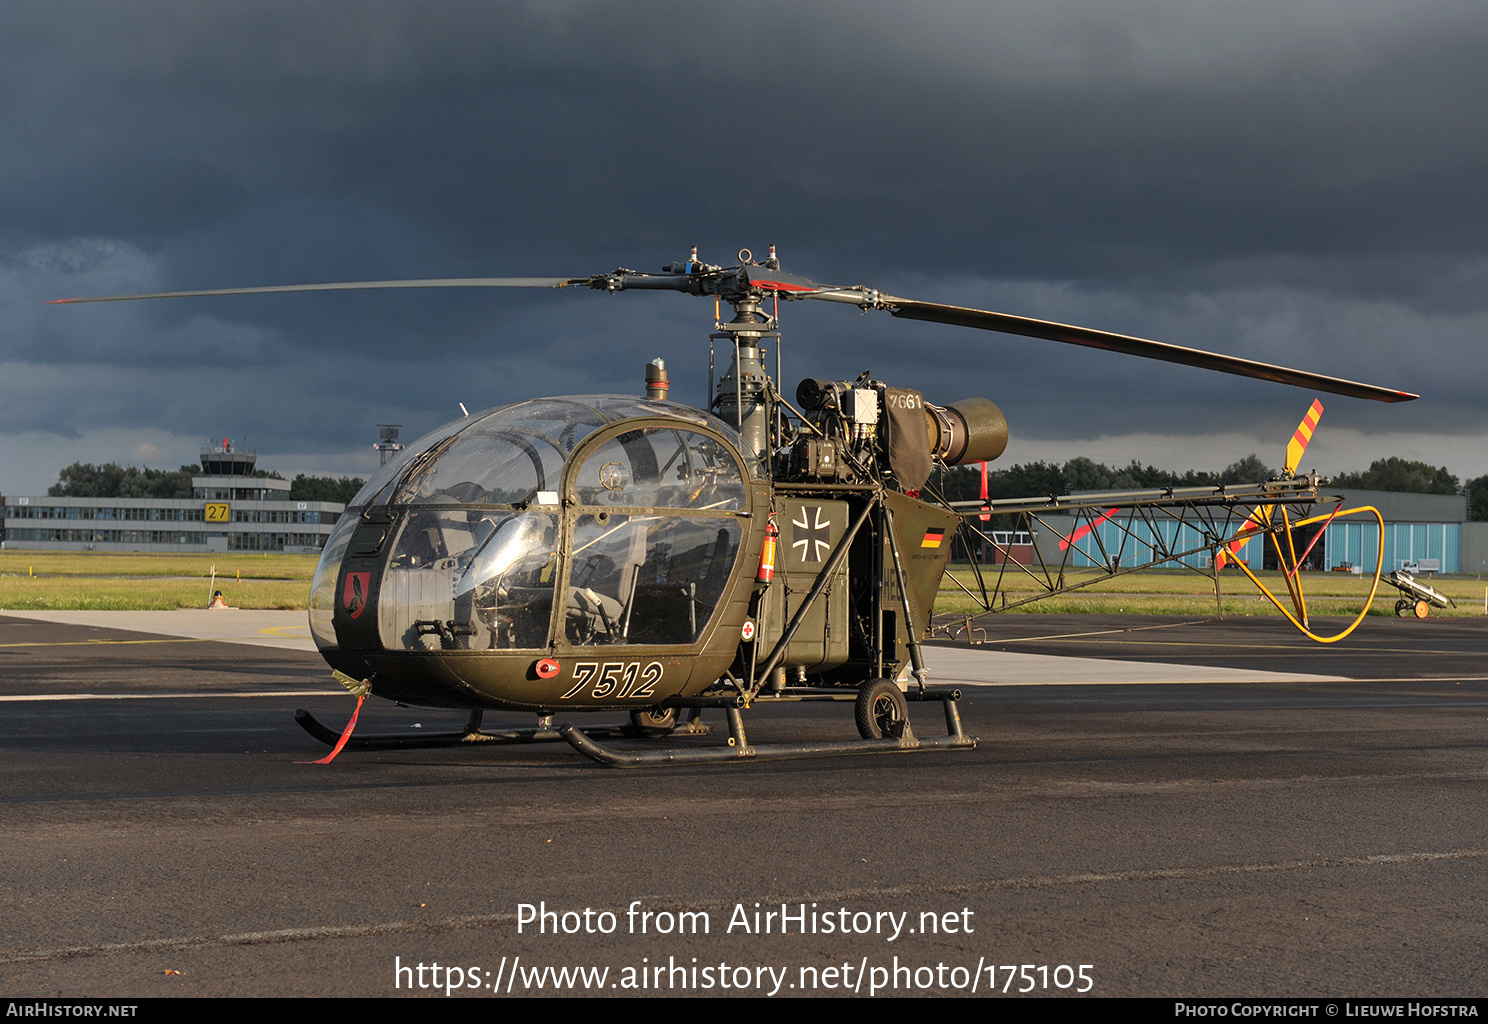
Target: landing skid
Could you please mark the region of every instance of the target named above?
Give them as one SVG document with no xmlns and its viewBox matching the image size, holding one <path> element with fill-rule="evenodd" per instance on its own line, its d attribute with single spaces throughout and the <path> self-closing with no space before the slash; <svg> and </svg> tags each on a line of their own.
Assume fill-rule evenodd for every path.
<svg viewBox="0 0 1488 1024">
<path fill-rule="evenodd" d="M 571 724 L 560 726 L 559 733 L 576 751 L 610 767 L 636 767 L 748 761 L 797 759 L 851 755 L 974 748 L 979 741 L 963 732 L 956 703 L 961 694 L 956 690 L 905 694 L 908 699 L 918 701 L 940 701 L 943 706 L 948 734 L 945 738 L 918 739 L 906 719 L 901 735 L 896 738 L 748 745 L 741 710 L 737 703 L 702 699 L 694 707 L 723 705 L 729 725 L 728 746 L 697 749 L 622 751 L 594 742 L 599 730 L 586 732 Z M 783 696 L 756 700 L 756 704 L 819 699 L 842 700 L 841 696 L 788 691 Z"/>
<path fill-rule="evenodd" d="M 483 712 L 476 710 L 471 712 L 464 729 L 455 731 L 408 734 L 353 735 L 345 746 L 352 749 L 407 749 L 449 747 L 473 744 L 509 744 L 551 742 L 563 740 L 562 731 L 553 727 L 551 715 L 539 716 L 537 727 L 522 729 L 486 730 L 481 727 Z M 316 740 L 333 747 L 340 741 L 341 733 L 324 725 L 308 710 L 298 709 L 294 716 L 297 723 Z M 678 723 L 672 735 L 705 735 L 710 728 L 698 720 L 698 712 L 694 711 L 687 719 Z M 633 737 L 639 735 L 631 725 L 604 726 L 591 730 L 592 734 L 605 738 Z"/>
</svg>

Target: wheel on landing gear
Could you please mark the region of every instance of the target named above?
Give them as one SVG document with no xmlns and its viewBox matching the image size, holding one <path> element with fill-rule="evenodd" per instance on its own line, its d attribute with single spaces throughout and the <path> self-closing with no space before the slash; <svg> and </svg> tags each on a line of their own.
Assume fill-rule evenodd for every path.
<svg viewBox="0 0 1488 1024">
<path fill-rule="evenodd" d="M 908 719 L 906 699 L 896 684 L 886 679 L 878 679 L 869 682 L 860 689 L 855 705 L 855 719 L 860 735 L 865 739 L 901 738 L 906 730 Z"/>
<path fill-rule="evenodd" d="M 672 732 L 676 724 L 676 708 L 662 708 L 652 708 L 634 710 L 629 713 L 631 734 L 637 736 L 652 739 L 664 738 Z"/>
</svg>

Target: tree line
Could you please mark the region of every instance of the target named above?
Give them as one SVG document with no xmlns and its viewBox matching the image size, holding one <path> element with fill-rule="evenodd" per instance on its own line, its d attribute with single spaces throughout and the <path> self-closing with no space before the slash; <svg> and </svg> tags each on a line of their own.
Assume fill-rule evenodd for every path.
<svg viewBox="0 0 1488 1024">
<path fill-rule="evenodd" d="M 994 499 L 1093 491 L 1209 486 L 1260 482 L 1277 474 L 1254 453 L 1217 472 L 1194 470 L 1176 473 L 1132 460 L 1127 466 L 1114 468 L 1081 456 L 1062 463 L 1036 461 L 988 471 L 989 497 Z M 117 465 L 112 462 L 99 465 L 77 462 L 60 470 L 57 483 L 48 488 L 48 496 L 104 498 L 191 498 L 191 478 L 202 474 L 199 466 L 184 465 L 175 471 Z M 1338 488 L 1466 496 L 1470 520 L 1488 520 L 1488 475 L 1462 482 L 1446 468 L 1394 456 L 1374 461 L 1367 470 L 1333 475 L 1332 484 Z M 298 474 L 291 483 L 289 499 L 349 503 L 366 481 L 358 477 L 323 477 Z M 966 466 L 942 470 L 935 485 L 948 500 L 974 500 L 980 497 L 980 467 Z M 278 473 L 259 471 L 254 476 L 283 480 Z"/>
<path fill-rule="evenodd" d="M 192 498 L 191 477 L 204 475 L 200 466 L 184 465 L 176 471 L 125 466 L 112 462 L 99 465 L 77 462 L 60 470 L 57 483 L 48 488 L 47 495 L 55 497 L 186 499 Z M 336 502 L 347 505 L 366 482 L 360 477 L 323 477 L 298 474 L 291 483 L 288 500 Z M 257 478 L 284 479 L 279 473 L 259 470 L 253 475 Z"/>
</svg>

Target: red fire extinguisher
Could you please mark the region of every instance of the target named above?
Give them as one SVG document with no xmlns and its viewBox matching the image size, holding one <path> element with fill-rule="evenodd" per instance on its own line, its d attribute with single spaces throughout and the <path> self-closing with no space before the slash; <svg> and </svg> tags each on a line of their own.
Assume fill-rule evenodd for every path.
<svg viewBox="0 0 1488 1024">
<path fill-rule="evenodd" d="M 767 523 L 765 538 L 762 546 L 759 566 L 756 577 L 756 582 L 762 584 L 771 582 L 775 570 L 779 531 L 776 525 L 774 516 L 772 513 Z"/>
</svg>

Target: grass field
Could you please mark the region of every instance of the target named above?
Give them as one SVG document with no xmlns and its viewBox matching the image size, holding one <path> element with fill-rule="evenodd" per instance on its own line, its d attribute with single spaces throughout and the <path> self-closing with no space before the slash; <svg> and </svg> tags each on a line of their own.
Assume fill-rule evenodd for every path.
<svg viewBox="0 0 1488 1024">
<path fill-rule="evenodd" d="M 211 597 L 212 566 L 216 567 L 215 585 L 230 606 L 260 609 L 306 609 L 309 587 L 318 559 L 317 555 L 241 552 L 202 554 L 24 551 L 0 551 L 0 610 L 149 610 L 205 607 Z"/>
<path fill-rule="evenodd" d="M 1014 610 L 1027 612 L 1113 614 L 1213 614 L 1216 608 L 1212 577 L 1184 571 L 1148 571 L 1106 580 L 1080 592 L 1046 599 Z M 1303 594 L 1310 615 L 1357 615 L 1368 595 L 1372 578 L 1328 572 L 1301 573 Z M 1220 591 L 1225 616 L 1280 614 L 1239 570 L 1229 569 L 1220 575 Z M 1482 616 L 1486 582 L 1479 577 L 1431 577 L 1429 585 L 1457 602 L 1458 608 L 1431 608 L 1430 615 Z M 943 581 L 936 607 L 937 613 L 969 613 L 979 610 L 979 605 L 948 578 Z M 1000 583 L 1010 602 L 1035 595 L 1042 588 L 1029 576 L 1010 567 Z M 1404 595 L 1381 581 L 1369 614 L 1394 615 L 1395 601 Z M 1271 571 L 1256 574 L 1273 594 L 1291 609 L 1282 573 Z M 960 566 L 949 574 L 972 591 L 977 591 L 970 567 Z M 1099 573 L 1069 573 L 1065 582 L 1070 585 L 1104 576 Z M 990 589 L 997 576 L 983 572 Z"/>
<path fill-rule="evenodd" d="M 240 575 L 244 578 L 311 581 L 318 559 L 316 554 L 298 554 L 238 552 L 200 554 L 0 550 L 0 575 L 27 575 L 33 571 L 38 575 L 117 576 L 198 576 L 206 580 L 215 566 L 218 577 Z"/>
<path fill-rule="evenodd" d="M 0 610 L 136 610 L 204 607 L 210 598 L 211 567 L 217 566 L 216 587 L 230 606 L 263 609 L 306 609 L 309 587 L 317 561 L 316 555 L 266 553 L 168 554 L 22 551 L 0 551 Z M 1196 573 L 1148 571 L 1103 582 L 1085 591 L 1042 600 L 1018 609 L 1025 612 L 1115 614 L 1211 615 L 1216 610 L 1211 578 Z M 1310 615 L 1357 615 L 1369 588 L 1369 579 L 1334 573 L 1308 573 L 1301 577 Z M 1237 570 L 1220 575 L 1224 615 L 1230 616 L 1279 614 Z M 1458 609 L 1431 609 L 1431 615 L 1482 616 L 1485 582 L 1475 577 L 1437 577 L 1429 583 L 1458 602 Z M 972 613 L 981 608 L 948 579 L 944 579 L 935 611 L 939 613 Z M 1040 588 L 1022 572 L 1009 571 L 1001 583 L 1010 602 L 1034 595 Z M 1398 592 L 1382 583 L 1369 612 L 1392 616 Z M 1286 588 L 1279 573 L 1260 573 L 1265 584 L 1285 603 Z M 969 567 L 959 566 L 950 574 L 975 591 Z M 1093 577 L 1069 574 L 1067 584 Z"/>
</svg>

